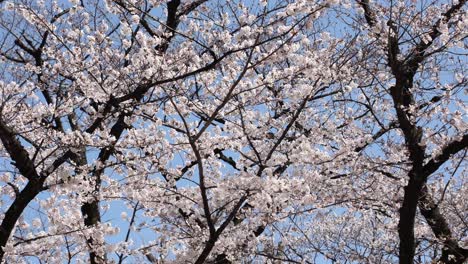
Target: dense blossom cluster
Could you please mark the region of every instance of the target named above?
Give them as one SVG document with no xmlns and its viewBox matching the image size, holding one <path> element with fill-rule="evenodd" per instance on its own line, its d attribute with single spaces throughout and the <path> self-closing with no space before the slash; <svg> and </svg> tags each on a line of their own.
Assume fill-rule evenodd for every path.
<svg viewBox="0 0 468 264">
<path fill-rule="evenodd" d="M 105 0 L 56 1 L 0 0 L 0 76 L 0 263 L 63 263 L 232 263 L 414 263 L 461 263 L 468 259 L 466 154 L 468 145 L 466 109 L 468 16 L 466 1 L 379 1 L 319 0 L 313 1 Z"/>
</svg>

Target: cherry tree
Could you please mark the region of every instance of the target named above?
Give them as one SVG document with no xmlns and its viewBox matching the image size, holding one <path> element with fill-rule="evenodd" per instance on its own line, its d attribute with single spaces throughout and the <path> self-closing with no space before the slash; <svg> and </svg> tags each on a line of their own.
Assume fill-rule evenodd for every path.
<svg viewBox="0 0 468 264">
<path fill-rule="evenodd" d="M 369 69 L 370 81 L 378 82 L 389 96 L 390 108 L 395 112 L 386 125 L 379 116 L 377 107 L 372 107 L 378 100 L 366 99 L 372 96 L 363 91 L 367 102 L 366 107 L 372 112 L 376 109 L 375 121 L 381 124 L 383 130 L 396 129 L 396 134 L 392 141 L 386 141 L 381 148 L 384 152 L 392 152 L 393 145 L 400 145 L 403 157 L 399 155 L 394 164 L 400 163 L 400 168 L 390 168 L 391 159 L 387 159 L 387 167 L 383 171 L 404 180 L 403 197 L 400 197 L 398 214 L 399 256 L 399 263 L 413 263 L 416 249 L 421 256 L 429 253 L 427 249 L 440 244 L 442 254 L 438 260 L 444 263 L 463 263 L 468 257 L 468 251 L 460 245 L 465 243 L 462 220 L 464 215 L 454 215 L 448 211 L 466 212 L 466 205 L 458 199 L 464 199 L 460 194 L 466 186 L 466 179 L 462 176 L 464 172 L 457 172 L 466 154 L 468 135 L 463 121 L 466 109 L 464 89 L 467 81 L 464 75 L 466 60 L 464 48 L 466 44 L 466 1 L 459 1 L 451 3 L 437 2 L 429 4 L 403 1 L 387 4 L 372 4 L 365 0 L 358 3 L 362 8 L 371 38 L 375 40 L 381 52 L 379 63 L 385 63 L 387 67 L 387 74 L 381 74 L 378 64 Z M 417 207 L 425 222 L 417 222 Z M 378 137 L 388 132 L 381 131 Z M 454 221 L 449 218 L 460 219 Z"/>
<path fill-rule="evenodd" d="M 300 216 L 296 222 L 286 225 L 282 233 L 292 241 L 285 253 L 314 257 L 318 252 L 332 261 L 378 263 L 464 263 L 468 257 L 466 238 L 466 170 L 464 166 L 468 141 L 466 126 L 466 1 L 444 2 L 394 1 L 384 2 L 358 1 L 350 4 L 351 8 L 334 8 L 335 14 L 350 34 L 348 38 L 355 36 L 355 53 L 352 84 L 343 85 L 344 93 L 337 94 L 333 100 L 334 115 L 343 117 L 347 120 L 333 133 L 348 137 L 348 152 L 338 151 L 347 157 L 327 171 L 342 189 L 334 190 L 346 204 L 338 213 L 335 206 L 328 215 L 321 212 Z M 312 225 L 318 219 L 322 225 Z"/>
<path fill-rule="evenodd" d="M 358 143 L 348 145 L 355 153 L 347 152 L 346 164 L 334 166 L 331 177 L 343 187 L 342 200 L 349 201 L 343 214 L 319 215 L 323 225 L 310 226 L 310 218 L 301 219 L 301 224 L 296 226 L 304 236 L 300 241 L 301 254 L 314 254 L 321 251 L 334 261 L 352 261 L 372 263 L 390 262 L 409 263 L 464 263 L 468 257 L 466 242 L 466 169 L 463 164 L 465 160 L 468 141 L 466 126 L 466 1 L 456 1 L 452 2 L 436 1 L 429 3 L 414 1 L 398 1 L 384 2 L 356 1 L 351 9 L 336 8 L 335 12 L 347 27 L 349 32 L 356 32 L 356 46 L 355 77 L 353 85 L 343 86 L 347 92 L 334 99 L 334 105 L 342 109 L 334 114 L 350 117 L 338 131 L 350 137 L 357 138 Z"/>
<path fill-rule="evenodd" d="M 422 262 L 462 263 L 468 257 L 466 235 L 466 172 L 463 163 L 467 148 L 465 105 L 466 0 L 450 3 L 319 1 L 188 1 L 114 0 L 48 1 L 2 0 L 0 57 L 2 61 L 0 133 L 2 159 L 0 213 L 0 261 L 19 263 L 39 262 L 114 263 L 206 263 L 273 262 L 314 263 L 323 261 L 367 263 Z"/>
</svg>

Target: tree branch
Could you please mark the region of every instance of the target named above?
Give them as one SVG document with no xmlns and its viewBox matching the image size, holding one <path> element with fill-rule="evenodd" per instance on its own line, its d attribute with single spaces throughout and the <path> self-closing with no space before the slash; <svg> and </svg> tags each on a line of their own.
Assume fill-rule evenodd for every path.
<svg viewBox="0 0 468 264">
<path fill-rule="evenodd" d="M 468 147 L 468 134 L 466 134 L 459 140 L 455 140 L 451 142 L 443 148 L 442 152 L 436 157 L 432 159 L 424 165 L 423 170 L 425 177 L 427 177 L 434 172 L 453 155 L 462 150 Z"/>
<path fill-rule="evenodd" d="M 435 236 L 441 241 L 443 245 L 441 258 L 438 260 L 442 263 L 452 264 L 463 263 L 468 259 L 468 249 L 463 248 L 459 246 L 457 242 L 453 237 L 450 227 L 442 213 L 440 211 L 436 203 L 430 194 L 428 190 L 426 184 L 422 189 L 421 195 L 419 201 L 419 206 L 421 214 L 424 216 L 428 224 L 431 228 Z"/>
</svg>

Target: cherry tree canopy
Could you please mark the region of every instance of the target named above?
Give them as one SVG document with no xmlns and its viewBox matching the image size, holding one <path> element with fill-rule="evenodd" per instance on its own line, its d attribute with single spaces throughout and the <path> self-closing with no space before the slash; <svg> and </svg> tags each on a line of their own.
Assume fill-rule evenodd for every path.
<svg viewBox="0 0 468 264">
<path fill-rule="evenodd" d="M 301 0 L 292 1 L 156 0 L 0 0 L 0 263 L 402 263 L 464 263 L 468 258 L 467 108 L 468 20 L 466 0 L 437 1 Z"/>
</svg>

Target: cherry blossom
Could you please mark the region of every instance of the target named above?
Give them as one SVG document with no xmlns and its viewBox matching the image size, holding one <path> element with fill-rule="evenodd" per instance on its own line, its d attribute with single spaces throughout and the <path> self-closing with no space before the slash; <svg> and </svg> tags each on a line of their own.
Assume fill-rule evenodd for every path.
<svg viewBox="0 0 468 264">
<path fill-rule="evenodd" d="M 466 154 L 468 142 L 466 119 L 466 42 L 467 22 L 466 1 L 286 1 L 124 0 L 40 1 L 0 0 L 1 12 L 0 146 L 0 262 L 11 263 L 140 263 L 462 263 L 468 259 Z"/>
</svg>

